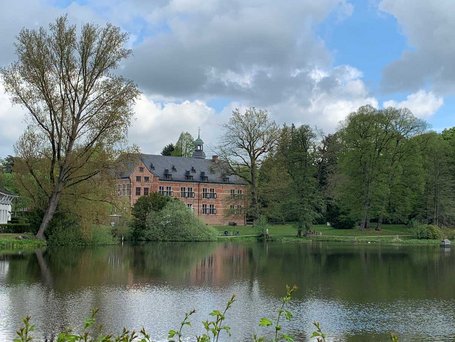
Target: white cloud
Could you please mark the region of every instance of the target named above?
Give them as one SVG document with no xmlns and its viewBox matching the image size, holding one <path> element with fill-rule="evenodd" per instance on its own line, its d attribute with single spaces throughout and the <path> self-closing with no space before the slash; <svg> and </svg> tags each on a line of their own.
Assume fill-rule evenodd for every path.
<svg viewBox="0 0 455 342">
<path fill-rule="evenodd" d="M 455 54 L 455 41 L 453 37 L 455 30 L 455 1 L 447 0 L 430 1 L 426 0 L 382 0 L 379 4 L 379 9 L 395 17 L 408 41 L 409 48 L 403 52 L 401 58 L 393 62 L 385 68 L 383 76 L 383 88 L 389 91 L 415 91 L 430 84 L 436 92 L 446 94 L 455 94 L 455 65 L 453 61 Z"/>
<path fill-rule="evenodd" d="M 308 124 L 311 126 L 315 126 L 327 133 L 334 132 L 337 128 L 339 123 L 345 119 L 350 113 L 355 111 L 361 106 L 368 104 L 378 108 L 378 102 L 376 98 L 370 95 L 366 86 L 362 79 L 362 74 L 359 70 L 349 66 L 339 66 L 329 70 L 316 69 L 308 72 L 312 81 L 308 97 L 306 101 L 296 94 L 288 100 L 273 106 L 273 112 L 280 122 L 300 124 Z"/>
<path fill-rule="evenodd" d="M 4 91 L 4 87 L 0 81 L 0 158 L 4 157 L 9 154 L 13 154 L 13 146 L 21 135 L 26 126 L 24 119 L 25 119 L 25 110 L 19 106 L 13 106 Z"/>
<path fill-rule="evenodd" d="M 417 117 L 423 119 L 427 119 L 437 112 L 438 109 L 443 105 L 444 101 L 442 97 L 436 96 L 432 91 L 419 90 L 418 92 L 408 95 L 405 100 L 399 102 L 392 100 L 386 101 L 383 105 L 385 108 L 388 107 L 407 108 Z"/>
<path fill-rule="evenodd" d="M 170 102 L 162 104 L 149 99 L 143 94 L 137 102 L 135 106 L 135 115 L 131 126 L 128 133 L 129 139 L 129 143 L 139 146 L 142 152 L 159 154 L 165 145 L 176 142 L 181 132 L 186 131 L 196 137 L 200 127 L 205 141 L 209 143 L 214 141 L 214 134 L 213 130 L 209 129 L 215 119 L 215 114 L 214 110 L 201 101 L 185 101 L 181 103 L 174 103 Z"/>
</svg>

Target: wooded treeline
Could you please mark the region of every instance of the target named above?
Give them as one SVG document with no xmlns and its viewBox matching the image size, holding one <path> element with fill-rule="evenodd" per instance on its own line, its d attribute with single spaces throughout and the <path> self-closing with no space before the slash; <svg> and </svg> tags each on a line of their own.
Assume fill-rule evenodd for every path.
<svg viewBox="0 0 455 342">
<path fill-rule="evenodd" d="M 335 133 L 321 136 L 309 126 L 286 125 L 275 129 L 276 139 L 273 149 L 261 160 L 256 162 L 258 174 L 257 188 L 251 192 L 258 194 L 258 207 L 250 209 L 249 215 L 255 220 L 254 213 L 258 212 L 272 222 L 295 222 L 299 228 L 299 232 L 310 229 L 311 225 L 329 222 L 333 226 L 339 228 L 379 228 L 384 223 L 426 223 L 442 226 L 455 226 L 455 127 L 437 133 L 429 130 L 427 123 L 415 117 L 409 110 L 392 108 L 378 109 L 368 106 L 364 106 L 348 116 Z M 241 115 L 254 121 L 255 112 L 264 112 L 253 108 Z"/>
</svg>

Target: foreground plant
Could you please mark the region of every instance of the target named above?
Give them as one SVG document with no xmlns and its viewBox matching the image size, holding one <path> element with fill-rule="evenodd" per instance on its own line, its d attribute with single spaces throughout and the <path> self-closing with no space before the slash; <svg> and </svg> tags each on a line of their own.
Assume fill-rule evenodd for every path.
<svg viewBox="0 0 455 342">
<path fill-rule="evenodd" d="M 261 318 L 259 322 L 259 326 L 264 327 L 268 327 L 273 326 L 275 334 L 274 335 L 273 342 L 284 341 L 294 341 L 292 337 L 286 333 L 282 332 L 282 327 L 281 323 L 283 318 L 288 321 L 292 319 L 293 315 L 291 311 L 287 310 L 287 306 L 292 298 L 292 295 L 297 289 L 296 285 L 291 287 L 287 285 L 286 288 L 286 294 L 281 300 L 281 305 L 278 310 L 276 319 L 273 321 L 270 319 L 265 317 Z M 259 337 L 254 334 L 253 339 L 256 342 L 265 342 L 266 338 L 263 336 Z"/>
<path fill-rule="evenodd" d="M 202 335 L 197 337 L 197 342 L 209 342 L 211 341 L 218 342 L 221 332 L 224 331 L 231 337 L 230 327 L 226 325 L 222 325 L 226 317 L 226 312 L 230 309 L 232 305 L 235 301 L 235 295 L 232 295 L 227 304 L 223 312 L 218 310 L 214 310 L 209 314 L 215 318 L 211 321 L 204 321 L 202 322 L 206 331 L 206 333 Z M 211 335 L 214 339 L 212 341 Z"/>
</svg>

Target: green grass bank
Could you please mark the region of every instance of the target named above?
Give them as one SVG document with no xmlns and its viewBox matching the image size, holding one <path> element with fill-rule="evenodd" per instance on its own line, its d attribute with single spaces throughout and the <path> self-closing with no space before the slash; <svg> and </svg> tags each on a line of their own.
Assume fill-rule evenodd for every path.
<svg viewBox="0 0 455 342">
<path fill-rule="evenodd" d="M 415 239 L 413 229 L 405 225 L 383 225 L 382 230 L 368 229 L 364 230 L 356 229 L 337 229 L 324 225 L 316 225 L 312 227 L 314 234 L 301 238 L 297 237 L 297 231 L 296 226 L 289 224 L 268 225 L 268 231 L 271 238 L 276 241 L 288 242 L 293 241 L 327 241 L 338 242 L 361 243 L 409 244 L 418 245 L 438 245 L 441 240 Z M 219 241 L 227 240 L 256 240 L 261 231 L 258 227 L 250 226 L 215 226 L 219 233 Z M 445 229 L 443 230 L 449 239 L 452 239 L 455 234 L 455 229 Z"/>
<path fill-rule="evenodd" d="M 37 239 L 31 234 L 2 233 L 0 233 L 0 251 L 3 252 L 8 251 L 29 250 L 33 250 L 44 247 L 46 246 L 46 242 L 42 240 Z"/>
</svg>

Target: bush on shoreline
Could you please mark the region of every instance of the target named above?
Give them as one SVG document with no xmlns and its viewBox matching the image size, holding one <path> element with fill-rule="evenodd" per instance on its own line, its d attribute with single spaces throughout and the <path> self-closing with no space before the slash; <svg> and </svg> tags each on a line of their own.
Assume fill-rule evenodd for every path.
<svg viewBox="0 0 455 342">
<path fill-rule="evenodd" d="M 444 236 L 443 232 L 438 226 L 432 225 L 427 224 L 429 225 L 421 224 L 423 225 L 419 225 L 414 228 L 414 234 L 417 239 L 428 239 L 435 240 L 442 239 Z"/>
<path fill-rule="evenodd" d="M 217 232 L 213 227 L 207 226 L 196 217 L 194 215 L 191 210 L 188 209 L 185 204 L 177 200 L 174 200 L 167 203 L 161 211 L 152 211 L 147 215 L 146 224 L 146 230 L 144 233 L 145 240 L 156 241 L 212 241 L 216 240 Z"/>
</svg>

